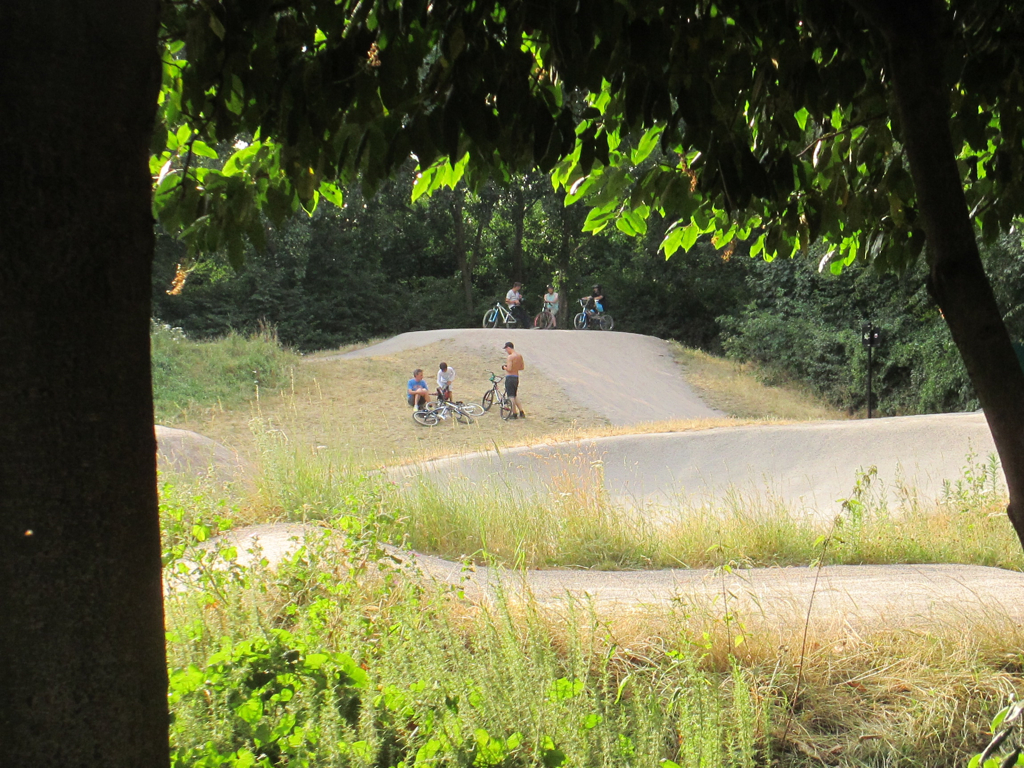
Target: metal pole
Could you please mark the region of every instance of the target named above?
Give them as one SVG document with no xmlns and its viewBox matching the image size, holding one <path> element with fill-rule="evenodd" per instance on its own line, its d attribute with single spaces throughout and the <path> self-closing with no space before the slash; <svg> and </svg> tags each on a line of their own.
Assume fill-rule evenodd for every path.
<svg viewBox="0 0 1024 768">
<path fill-rule="evenodd" d="M 869 343 L 867 347 L 867 418 L 872 419 L 872 344 Z M 869 325 L 869 333 L 871 332 Z"/>
<path fill-rule="evenodd" d="M 873 375 L 872 356 L 872 348 L 876 346 L 880 343 L 880 337 L 878 329 L 872 323 L 868 323 L 862 327 L 862 343 L 865 347 L 867 351 L 867 419 L 872 418 L 872 379 Z"/>
</svg>

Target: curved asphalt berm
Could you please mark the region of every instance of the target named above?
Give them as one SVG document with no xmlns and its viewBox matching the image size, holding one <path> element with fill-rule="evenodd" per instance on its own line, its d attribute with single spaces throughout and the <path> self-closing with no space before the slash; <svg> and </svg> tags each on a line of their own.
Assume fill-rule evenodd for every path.
<svg viewBox="0 0 1024 768">
<path fill-rule="evenodd" d="M 782 502 L 794 513 L 831 517 L 839 508 L 841 500 L 852 496 L 860 475 L 875 469 L 868 493 L 895 506 L 912 494 L 924 504 L 941 497 L 945 484 L 958 482 L 968 462 L 984 463 L 995 449 L 982 413 L 968 413 L 852 421 L 819 422 L 784 425 L 722 427 L 689 432 L 619 436 L 482 452 L 436 460 L 398 470 L 406 477 L 442 475 L 446 484 L 462 479 L 477 486 L 517 487 L 522 492 L 543 492 L 550 487 L 563 487 L 567 473 L 586 485 L 602 484 L 612 499 L 627 506 L 654 509 L 704 503 L 729 496 Z"/>
<path fill-rule="evenodd" d="M 386 355 L 446 340 L 456 347 L 476 352 L 494 351 L 497 369 L 504 357 L 501 346 L 510 340 L 524 356 L 527 367 L 523 374 L 523 386 L 528 388 L 530 374 L 537 369 L 561 385 L 569 396 L 582 405 L 600 413 L 614 425 L 627 425 L 650 421 L 720 418 L 725 415 L 705 405 L 684 380 L 667 343 L 653 337 L 636 334 L 613 332 L 556 330 L 550 331 L 490 329 L 451 329 L 405 333 L 370 347 L 339 355 L 341 359 Z"/>
<path fill-rule="evenodd" d="M 448 484 L 460 475 L 471 483 L 508 481 L 542 490 L 554 473 L 574 473 L 580 482 L 602 482 L 612 495 L 642 506 L 663 504 L 686 494 L 701 497 L 732 492 L 768 493 L 787 500 L 795 511 L 833 514 L 838 500 L 851 494 L 859 470 L 878 467 L 878 484 L 892 498 L 912 489 L 924 500 L 941 492 L 943 481 L 956 482 L 970 457 L 982 463 L 994 449 L 981 413 L 770 426 L 727 427 L 681 433 L 633 435 L 480 453 L 434 461 L 398 471 L 427 479 L 442 472 Z M 673 606 L 697 614 L 741 616 L 785 633 L 809 620 L 815 631 L 840 631 L 985 621 L 990 625 L 1024 620 L 1024 575 L 994 568 L 954 565 L 852 566 L 753 569 L 733 571 L 681 570 L 618 572 L 569 570 L 512 572 L 501 569 L 471 568 L 430 556 L 394 550 L 393 558 L 442 583 L 456 584 L 484 600 L 500 585 L 521 585 L 544 604 L 579 598 L 616 611 Z M 468 330 L 413 332 L 339 357 L 384 355 L 445 340 L 467 349 L 495 349 L 511 338 L 527 359 L 527 372 L 540 369 L 582 402 L 620 424 L 718 415 L 698 401 L 683 380 L 665 342 L 624 333 Z M 264 526 L 230 533 L 241 552 L 257 540 L 272 563 L 307 535 L 308 528 Z"/>
<path fill-rule="evenodd" d="M 674 610 L 699 619 L 716 620 L 727 614 L 747 630 L 766 630 L 780 634 L 784 640 L 805 623 L 817 637 L 883 629 L 963 628 L 966 623 L 984 622 L 993 630 L 1024 620 L 1024 575 L 991 567 L 952 565 L 882 565 L 735 569 L 730 571 L 695 569 L 614 572 L 561 569 L 520 571 L 467 565 L 387 546 L 390 564 L 413 578 L 428 578 L 439 584 L 457 587 L 472 600 L 494 601 L 501 592 L 508 600 L 527 594 L 541 606 L 556 607 L 569 601 L 584 602 L 601 615 Z M 331 535 L 329 531 L 310 524 L 276 524 L 237 529 L 220 538 L 237 549 L 243 565 L 263 558 L 273 565 L 308 540 Z"/>
<path fill-rule="evenodd" d="M 925 503 L 941 495 L 944 483 L 956 483 L 969 461 L 984 463 L 995 449 L 981 412 L 845 421 L 727 427 L 682 432 L 620 436 L 486 452 L 450 457 L 399 470 L 405 477 L 442 473 L 447 484 L 457 480 L 507 487 L 510 479 L 524 491 L 541 491 L 570 472 L 589 484 L 599 482 L 615 501 L 639 507 L 665 507 L 681 500 L 690 503 L 732 495 L 782 501 L 796 513 L 831 516 L 838 507 L 837 500 L 851 497 L 860 473 L 876 468 L 871 492 L 896 504 L 910 491 Z M 535 368 L 562 386 L 570 396 L 619 425 L 668 420 L 721 418 L 723 414 L 704 405 L 685 381 L 667 343 L 653 337 L 617 332 L 450 329 L 408 333 L 338 357 L 349 358 L 391 354 L 448 339 L 454 346 L 479 351 L 493 350 L 499 359 L 501 345 L 510 338 L 527 358 L 524 386 Z"/>
</svg>

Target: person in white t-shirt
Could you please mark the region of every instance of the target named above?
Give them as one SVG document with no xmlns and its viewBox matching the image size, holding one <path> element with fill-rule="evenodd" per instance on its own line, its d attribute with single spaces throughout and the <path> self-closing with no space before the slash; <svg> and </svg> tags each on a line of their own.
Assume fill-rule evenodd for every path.
<svg viewBox="0 0 1024 768">
<path fill-rule="evenodd" d="M 456 375 L 454 369 L 449 366 L 446 362 L 441 362 L 437 376 L 437 384 L 439 397 L 450 401 L 452 398 L 451 384 Z"/>
<path fill-rule="evenodd" d="M 506 303 L 512 315 L 522 327 L 528 327 L 530 323 L 528 318 L 522 305 L 522 292 L 521 294 L 522 283 L 516 281 L 513 286 L 506 295 Z"/>
</svg>

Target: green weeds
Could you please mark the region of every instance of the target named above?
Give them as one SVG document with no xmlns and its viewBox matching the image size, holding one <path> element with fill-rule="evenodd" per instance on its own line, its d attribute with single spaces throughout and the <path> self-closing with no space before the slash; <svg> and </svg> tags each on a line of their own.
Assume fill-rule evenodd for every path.
<svg viewBox="0 0 1024 768">
<path fill-rule="evenodd" d="M 213 342 L 192 342 L 178 329 L 153 323 L 151 335 L 154 400 L 157 424 L 173 425 L 215 408 L 228 409 L 243 406 L 255 397 L 258 390 L 274 391 L 290 385 L 297 370 L 299 355 L 282 348 L 273 329 L 266 329 L 251 335 L 231 334 Z"/>
</svg>

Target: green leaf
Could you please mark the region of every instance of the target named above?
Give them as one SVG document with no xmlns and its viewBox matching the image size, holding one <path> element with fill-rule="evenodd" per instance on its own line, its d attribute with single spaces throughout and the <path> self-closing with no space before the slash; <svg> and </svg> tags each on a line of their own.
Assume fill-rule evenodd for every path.
<svg viewBox="0 0 1024 768">
<path fill-rule="evenodd" d="M 692 221 L 691 223 L 682 228 L 682 235 L 679 246 L 683 248 L 684 252 L 688 252 L 695 244 L 700 234 L 702 234 L 702 228 Z"/>
<path fill-rule="evenodd" d="M 656 146 L 660 136 L 665 126 L 659 125 L 653 127 L 647 131 L 641 139 L 636 149 L 631 152 L 631 160 L 634 165 L 638 165 L 644 161 L 651 153 Z"/>
<path fill-rule="evenodd" d="M 1002 709 L 996 714 L 991 722 L 990 728 L 992 733 L 996 732 L 1002 724 L 1005 719 L 1008 715 L 1012 707 L 1008 706 Z"/>
<path fill-rule="evenodd" d="M 263 712 L 263 702 L 259 697 L 253 696 L 235 709 L 235 713 L 244 721 L 252 725 L 256 723 L 262 718 Z"/>
<path fill-rule="evenodd" d="M 614 210 L 593 208 L 589 213 L 582 227 L 582 231 L 596 233 L 602 231 L 610 222 L 615 216 Z"/>
<path fill-rule="evenodd" d="M 808 118 L 809 114 L 806 108 L 801 108 L 794 116 L 802 132 L 806 129 L 806 122 Z"/>
<path fill-rule="evenodd" d="M 632 238 L 638 234 L 637 230 L 633 227 L 630 221 L 623 215 L 616 219 L 615 224 L 617 228 Z"/>
<path fill-rule="evenodd" d="M 343 199 L 343 193 L 336 183 L 325 181 L 321 181 L 319 188 L 319 192 L 325 199 L 339 208 L 342 208 L 344 204 Z"/>
<path fill-rule="evenodd" d="M 218 155 L 216 151 L 201 140 L 197 140 L 192 143 L 191 148 L 193 154 L 213 159 L 218 159 Z"/>
<path fill-rule="evenodd" d="M 219 19 L 214 13 L 210 13 L 209 24 L 210 28 L 219 39 L 224 40 L 226 32 L 222 22 Z"/>
<path fill-rule="evenodd" d="M 570 680 L 566 678 L 560 678 L 552 682 L 548 692 L 548 698 L 552 701 L 562 701 L 570 699 L 582 692 L 585 686 L 582 680 Z"/>
</svg>

